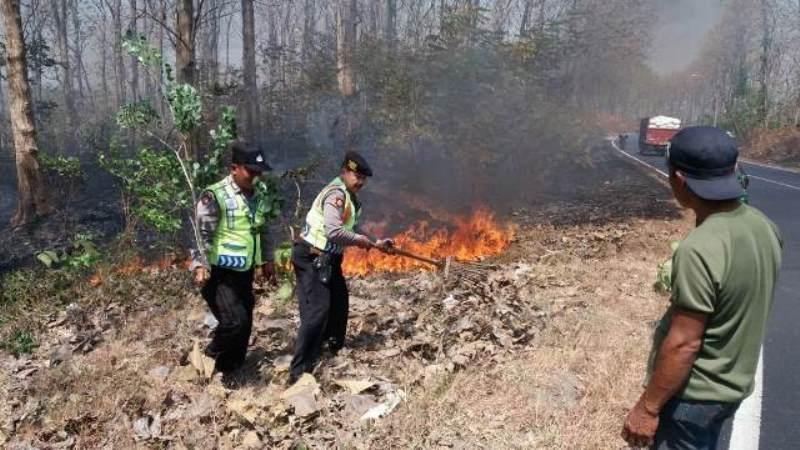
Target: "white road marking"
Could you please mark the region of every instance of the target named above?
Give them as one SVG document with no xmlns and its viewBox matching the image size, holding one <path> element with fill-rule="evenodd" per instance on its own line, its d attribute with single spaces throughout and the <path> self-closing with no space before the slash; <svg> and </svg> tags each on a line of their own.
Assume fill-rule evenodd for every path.
<svg viewBox="0 0 800 450">
<path fill-rule="evenodd" d="M 743 401 L 735 414 L 732 429 L 729 450 L 759 450 L 760 432 L 762 408 L 763 366 L 763 347 L 759 356 L 755 377 L 754 389 L 751 395 Z"/>
<path fill-rule="evenodd" d="M 739 158 L 740 161 L 747 164 L 775 170 L 782 171 L 794 174 L 800 174 L 800 170 L 769 164 L 757 162 L 746 158 Z"/>
<path fill-rule="evenodd" d="M 800 186 L 796 186 L 784 183 L 769 179 L 749 174 L 748 175 L 749 178 L 759 180 L 787 188 L 800 191 Z"/>
<path fill-rule="evenodd" d="M 646 166 L 651 169 L 654 170 L 663 176 L 668 178 L 668 174 L 663 171 L 639 158 L 636 157 L 619 148 L 614 140 L 611 140 L 612 147 L 623 155 L 636 161 L 641 164 Z M 748 174 L 749 178 L 758 180 L 784 187 L 786 188 L 800 191 L 800 186 L 797 186 L 781 182 L 766 178 Z M 782 170 L 791 171 L 787 169 L 781 169 L 769 166 L 764 166 L 770 168 Z M 765 165 L 751 163 L 746 164 Z"/>
<path fill-rule="evenodd" d="M 734 416 L 729 450 L 759 450 L 763 388 L 763 347 L 758 360 L 754 382 L 754 389 L 750 396 L 743 401 Z M 612 147 L 622 154 L 644 165 L 666 177 L 666 173 L 646 162 L 620 149 L 615 141 L 611 140 Z M 800 190 L 798 187 L 750 175 L 751 178 L 758 179 L 791 188 Z"/>
<path fill-rule="evenodd" d="M 622 154 L 622 155 L 631 159 L 657 172 L 663 176 L 668 178 L 668 174 L 663 171 L 640 159 L 630 154 L 619 148 L 614 140 L 611 140 L 612 147 Z"/>
</svg>

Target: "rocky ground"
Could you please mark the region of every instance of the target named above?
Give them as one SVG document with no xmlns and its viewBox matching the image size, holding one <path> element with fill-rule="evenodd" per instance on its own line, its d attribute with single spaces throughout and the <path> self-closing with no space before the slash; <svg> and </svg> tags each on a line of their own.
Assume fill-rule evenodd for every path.
<svg viewBox="0 0 800 450">
<path fill-rule="evenodd" d="M 593 200 L 528 206 L 509 217 L 520 227 L 511 248 L 498 258 L 483 262 L 478 274 L 444 280 L 439 273 L 415 272 L 402 275 L 376 275 L 350 280 L 351 306 L 347 348 L 334 357 L 327 354 L 316 372 L 289 389 L 284 384 L 298 319 L 294 301 L 286 302 L 259 286 L 252 343 L 246 367 L 229 379 L 214 373 L 199 352 L 211 333 L 205 307 L 187 273 L 178 268 L 151 266 L 143 270 L 110 272 L 76 288 L 76 298 L 67 308 L 42 315 L 37 348 L 29 355 L 0 355 L 0 426 L 0 445 L 14 448 L 621 448 L 618 434 L 625 411 L 638 395 L 652 323 L 664 308 L 667 300 L 652 289 L 657 264 L 669 255 L 669 242 L 684 233 L 690 223 L 678 213 L 663 184 L 608 153 L 593 160 L 606 178 L 596 186 Z"/>
</svg>

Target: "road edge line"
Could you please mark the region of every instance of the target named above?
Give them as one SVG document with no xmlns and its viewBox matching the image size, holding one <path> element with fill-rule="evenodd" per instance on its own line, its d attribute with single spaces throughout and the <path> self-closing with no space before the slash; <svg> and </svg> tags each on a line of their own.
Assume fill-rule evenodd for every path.
<svg viewBox="0 0 800 450">
<path fill-rule="evenodd" d="M 796 190 L 800 191 L 800 187 L 781 182 L 757 176 L 750 174 L 746 175 L 752 179 L 754 179 L 762 181 L 780 186 L 787 188 Z"/>
<path fill-rule="evenodd" d="M 800 174 L 800 170 L 792 168 L 777 165 L 773 164 L 764 163 L 753 160 L 749 158 L 744 158 L 740 157 L 739 160 L 747 164 L 775 170 L 782 171 L 795 174 Z"/>
<path fill-rule="evenodd" d="M 633 160 L 643 165 L 652 170 L 654 170 L 664 177 L 668 178 L 668 174 L 661 170 L 634 156 L 626 152 L 618 147 L 615 141 L 609 139 L 609 142 L 613 148 L 624 156 Z"/>
<path fill-rule="evenodd" d="M 756 371 L 753 392 L 741 404 L 734 416 L 729 447 L 729 450 L 759 450 L 762 409 L 763 387 L 763 345 L 759 353 L 759 355 Z"/>
</svg>

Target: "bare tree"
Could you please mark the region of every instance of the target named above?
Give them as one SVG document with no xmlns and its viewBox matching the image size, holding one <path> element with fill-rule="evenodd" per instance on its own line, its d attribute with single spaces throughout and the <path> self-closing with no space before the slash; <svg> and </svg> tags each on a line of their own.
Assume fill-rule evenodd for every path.
<svg viewBox="0 0 800 450">
<path fill-rule="evenodd" d="M 0 158 L 1 160 L 5 151 L 5 130 L 7 129 L 6 124 L 6 116 L 5 118 L 6 105 L 5 92 L 3 86 L 3 80 L 2 73 L 0 70 Z"/>
<path fill-rule="evenodd" d="M 255 25 L 254 0 L 242 0 L 241 7 L 242 12 L 243 34 L 243 71 L 245 95 L 245 130 L 248 137 L 252 140 L 258 136 L 258 124 L 260 115 L 258 94 L 257 77 L 255 47 Z"/>
<path fill-rule="evenodd" d="M 384 35 L 386 41 L 390 49 L 394 49 L 396 44 L 397 28 L 397 7 L 396 0 L 386 0 L 385 24 Z"/>
<path fill-rule="evenodd" d="M 51 209 L 47 199 L 45 183 L 40 171 L 38 160 L 38 148 L 36 140 L 36 131 L 33 116 L 31 92 L 27 74 L 26 52 L 23 35 L 19 0 L 1 0 L 0 5 L 5 27 L 7 52 L 7 65 L 9 88 L 11 125 L 15 150 L 18 185 L 18 205 L 11 222 L 14 227 L 25 225 L 38 216 L 49 213 Z"/>
<path fill-rule="evenodd" d="M 315 0 L 305 0 L 304 5 L 304 21 L 303 26 L 302 49 L 302 63 L 306 63 L 310 55 L 313 43 L 313 35 L 316 24 L 315 16 Z"/>
<path fill-rule="evenodd" d="M 130 62 L 131 72 L 130 86 L 131 100 L 135 102 L 139 100 L 139 94 L 138 90 L 139 80 L 139 72 L 137 60 L 135 56 L 131 56 Z M 127 34 L 134 36 L 138 35 L 137 22 L 138 13 L 137 8 L 137 0 L 130 0 L 130 10 L 131 14 Z"/>
<path fill-rule="evenodd" d="M 519 33 L 520 36 L 525 36 L 528 32 L 532 7 L 533 0 L 523 0 L 523 10 L 520 22 Z"/>
<path fill-rule="evenodd" d="M 195 13 L 193 0 L 177 0 L 176 29 L 177 34 L 176 49 L 176 62 L 177 80 L 182 83 L 194 84 L 195 80 Z"/>
<path fill-rule="evenodd" d="M 357 0 L 338 0 L 336 29 L 337 33 L 337 77 L 339 89 L 342 96 L 346 98 L 354 95 L 356 90 L 355 83 L 355 70 L 354 65 L 357 30 Z"/>
<path fill-rule="evenodd" d="M 126 72 L 124 60 L 122 44 L 123 40 L 122 27 L 122 0 L 114 0 L 113 5 L 110 0 L 105 0 L 107 6 L 112 16 L 112 25 L 114 40 L 114 68 L 116 83 L 116 106 L 117 108 L 125 104 L 127 98 L 126 85 Z"/>
<path fill-rule="evenodd" d="M 760 52 L 759 83 L 760 87 L 759 92 L 759 99 L 758 114 L 763 126 L 767 127 L 769 119 L 769 101 L 770 103 L 769 93 L 770 56 L 772 44 L 772 37 L 774 25 L 772 21 L 772 10 L 768 0 L 760 0 L 760 8 L 762 31 L 762 35 Z"/>
<path fill-rule="evenodd" d="M 202 57 L 202 65 L 204 73 L 203 77 L 205 82 L 211 85 L 217 84 L 219 73 L 219 59 L 218 55 L 220 28 L 225 5 L 222 0 L 207 0 L 206 15 L 206 19 L 201 27 Z"/>
<path fill-rule="evenodd" d="M 74 97 L 72 65 L 70 59 L 68 33 L 68 7 L 67 0 L 55 0 L 51 3 L 52 11 L 52 16 L 54 20 L 56 38 L 61 60 L 59 63 L 61 65 L 63 73 L 62 88 L 64 105 L 66 109 L 67 119 L 70 125 L 69 136 L 74 131 L 77 117 L 77 110 Z M 71 137 L 67 142 L 69 147 L 72 143 Z"/>
</svg>

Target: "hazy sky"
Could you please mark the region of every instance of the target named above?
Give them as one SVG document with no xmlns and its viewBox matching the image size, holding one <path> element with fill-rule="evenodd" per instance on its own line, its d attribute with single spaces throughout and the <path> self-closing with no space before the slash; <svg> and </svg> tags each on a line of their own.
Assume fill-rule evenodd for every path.
<svg viewBox="0 0 800 450">
<path fill-rule="evenodd" d="M 656 30 L 649 60 L 649 64 L 660 74 L 667 74 L 685 69 L 698 54 L 704 38 L 719 20 L 722 12 L 722 0 L 660 0 Z"/>
</svg>

